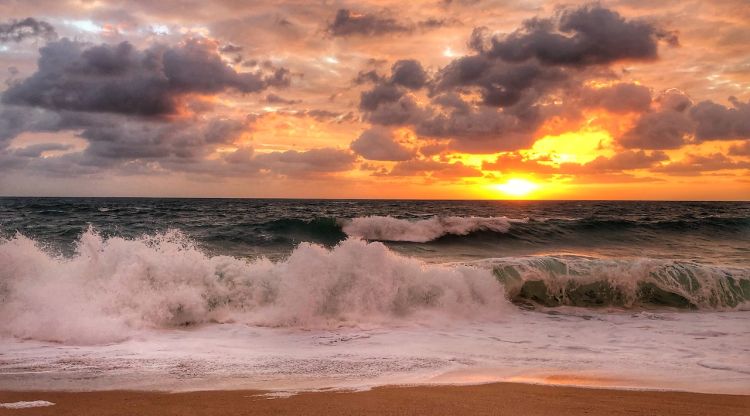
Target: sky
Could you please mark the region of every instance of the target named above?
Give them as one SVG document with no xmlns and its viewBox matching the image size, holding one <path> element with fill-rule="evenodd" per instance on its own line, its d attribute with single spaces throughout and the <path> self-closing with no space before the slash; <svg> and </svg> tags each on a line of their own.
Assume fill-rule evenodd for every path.
<svg viewBox="0 0 750 416">
<path fill-rule="evenodd" d="M 750 6 L 747 0 L 699 1 L 690 0 L 577 2 L 472 0 L 346 1 L 133 0 L 126 3 L 106 0 L 3 0 L 0 9 L 0 195 L 460 199 L 615 199 L 748 200 L 750 195 Z"/>
</svg>

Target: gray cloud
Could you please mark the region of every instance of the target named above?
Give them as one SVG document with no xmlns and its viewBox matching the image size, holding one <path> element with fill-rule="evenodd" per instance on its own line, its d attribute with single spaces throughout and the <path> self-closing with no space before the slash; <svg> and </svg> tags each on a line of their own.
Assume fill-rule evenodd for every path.
<svg viewBox="0 0 750 416">
<path fill-rule="evenodd" d="M 399 85 L 411 89 L 420 89 L 427 83 L 428 77 L 420 62 L 415 60 L 399 60 L 392 65 L 390 82 L 395 85 Z"/>
<path fill-rule="evenodd" d="M 180 95 L 191 93 L 215 94 L 230 89 L 245 93 L 259 92 L 271 86 L 284 86 L 289 84 L 289 72 L 282 68 L 269 73 L 261 71 L 239 73 L 226 64 L 209 44 L 194 39 L 178 47 L 159 45 L 140 51 L 126 41 L 116 45 L 89 46 L 65 39 L 41 48 L 37 71 L 30 77 L 6 90 L 2 97 L 3 103 L 39 107 L 55 110 L 116 113 L 149 116 L 156 116 L 175 113 Z"/>
<path fill-rule="evenodd" d="M 619 139 L 620 144 L 628 148 L 655 149 L 673 149 L 681 147 L 689 142 L 698 143 L 713 140 L 727 140 L 746 139 L 750 138 L 750 102 L 744 103 L 730 96 L 731 108 L 711 101 L 703 101 L 695 105 L 682 93 L 671 91 L 658 98 L 660 108 L 656 111 L 644 113 L 637 121 L 636 125 Z"/>
<path fill-rule="evenodd" d="M 70 149 L 73 147 L 71 145 L 59 143 L 41 143 L 27 146 L 22 148 L 16 149 L 13 152 L 14 155 L 22 157 L 39 158 L 44 152 L 53 151 L 65 151 Z"/>
<path fill-rule="evenodd" d="M 639 113 L 648 111 L 651 105 L 651 93 L 648 88 L 640 85 L 628 83 L 619 83 L 612 86 L 596 89 L 586 89 L 583 93 L 583 102 L 585 105 L 603 108 L 610 112 L 617 113 L 637 112 Z"/>
<path fill-rule="evenodd" d="M 321 148 L 301 152 L 291 150 L 283 152 L 277 152 L 258 154 L 253 158 L 253 162 L 261 169 L 266 169 L 277 173 L 297 175 L 338 172 L 352 169 L 357 156 L 348 151 L 330 148 Z"/>
<path fill-rule="evenodd" d="M 328 26 L 328 30 L 331 35 L 340 37 L 353 36 L 374 36 L 386 34 L 401 33 L 408 32 L 412 30 L 410 26 L 402 23 L 391 17 L 379 14 L 372 14 L 356 13 L 346 9 L 339 9 L 336 14 L 334 19 Z"/>
<path fill-rule="evenodd" d="M 727 140 L 743 138 L 750 138 L 750 100 L 746 103 L 740 101 L 731 96 L 730 101 L 734 107 L 728 107 L 709 101 L 703 101 L 690 108 L 689 113 L 691 118 L 696 124 L 695 136 L 697 140 L 701 141 L 712 140 Z"/>
<path fill-rule="evenodd" d="M 716 153 L 709 155 L 699 155 L 689 154 L 682 160 L 652 169 L 655 171 L 678 175 L 698 175 L 702 172 L 742 169 L 750 169 L 750 162 L 742 161 L 734 161 L 720 153 Z"/>
<path fill-rule="evenodd" d="M 266 102 L 270 104 L 282 104 L 289 105 L 301 103 L 301 100 L 289 99 L 287 99 L 278 95 L 274 94 L 268 94 L 265 99 Z"/>
<path fill-rule="evenodd" d="M 645 114 L 640 117 L 633 128 L 627 132 L 618 140 L 621 145 L 627 148 L 654 149 L 675 149 L 681 147 L 686 144 L 689 136 L 693 132 L 694 127 L 691 120 L 682 112 L 675 111 L 670 109 L 666 109 L 661 111 Z"/>
<path fill-rule="evenodd" d="M 57 38 L 57 34 L 53 26 L 46 22 L 29 17 L 21 20 L 12 20 L 6 23 L 0 23 L 0 43 L 13 42 L 20 42 L 26 39 L 37 39 L 52 40 Z"/>
<path fill-rule="evenodd" d="M 374 127 L 365 131 L 355 140 L 351 143 L 350 148 L 358 154 L 369 160 L 386 161 L 401 161 L 408 160 L 414 157 L 416 152 L 396 142 L 392 131 L 388 129 L 380 127 Z"/>
<path fill-rule="evenodd" d="M 590 5 L 577 8 L 563 8 L 555 18 L 548 19 L 536 18 L 525 21 L 522 28 L 506 36 L 494 37 L 488 41 L 489 46 L 486 50 L 475 36 L 470 44 L 474 47 L 481 47 L 480 52 L 511 62 L 522 62 L 533 58 L 546 65 L 580 66 L 606 64 L 622 60 L 648 60 L 657 58 L 658 39 L 664 39 L 674 45 L 677 41 L 675 35 L 658 28 L 648 22 L 637 20 L 627 20 L 616 12 L 597 5 Z"/>
</svg>

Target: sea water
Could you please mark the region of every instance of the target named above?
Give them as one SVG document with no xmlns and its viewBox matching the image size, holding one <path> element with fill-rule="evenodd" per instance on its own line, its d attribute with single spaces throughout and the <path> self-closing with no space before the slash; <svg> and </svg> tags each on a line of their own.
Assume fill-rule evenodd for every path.
<svg viewBox="0 0 750 416">
<path fill-rule="evenodd" d="M 0 389 L 165 389 L 250 388 L 273 389 L 362 388 L 385 384 L 515 381 L 610 387 L 671 389 L 750 394 L 750 203 L 732 202 L 424 201 L 80 198 L 1 198 L 0 203 Z"/>
</svg>

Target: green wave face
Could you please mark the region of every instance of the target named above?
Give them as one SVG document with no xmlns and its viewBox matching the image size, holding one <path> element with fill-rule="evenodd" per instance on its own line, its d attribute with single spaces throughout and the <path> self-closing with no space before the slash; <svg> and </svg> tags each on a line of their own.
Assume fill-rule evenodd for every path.
<svg viewBox="0 0 750 416">
<path fill-rule="evenodd" d="M 666 307 L 686 309 L 734 309 L 750 301 L 750 269 L 739 267 L 723 267 L 689 262 L 648 259 L 624 259 L 612 260 L 547 256 L 542 257 L 519 258 L 498 260 L 493 266 L 494 275 L 505 285 L 506 294 L 512 301 L 522 304 L 536 304 L 550 307 L 561 306 L 602 307 Z"/>
</svg>

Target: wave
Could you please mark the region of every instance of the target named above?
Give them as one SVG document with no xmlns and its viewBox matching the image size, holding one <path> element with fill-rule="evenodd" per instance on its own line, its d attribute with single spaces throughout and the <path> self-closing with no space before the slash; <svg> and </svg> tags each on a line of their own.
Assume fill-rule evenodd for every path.
<svg viewBox="0 0 750 416">
<path fill-rule="evenodd" d="M 307 243 L 300 244 L 284 261 L 273 262 L 267 259 L 245 260 L 227 256 L 210 256 L 200 250 L 180 232 L 175 231 L 134 239 L 115 237 L 105 238 L 90 229 L 78 239 L 75 254 L 69 257 L 52 255 L 41 248 L 38 243 L 21 235 L 0 241 L 0 331 L 16 337 L 74 343 L 98 343 L 126 339 L 132 330 L 144 328 L 168 328 L 211 322 L 239 322 L 270 327 L 336 327 L 344 325 L 377 325 L 395 321 L 470 318 L 497 316 L 509 304 L 503 295 L 503 290 L 489 270 L 466 266 L 455 267 L 431 265 L 393 253 L 382 244 L 349 239 L 330 249 Z"/>
<path fill-rule="evenodd" d="M 525 219 L 511 219 L 504 217 L 432 217 L 428 219 L 416 220 L 399 219 L 388 216 L 370 216 L 354 218 L 343 222 L 343 230 L 348 236 L 380 241 L 427 242 L 435 240 L 446 235 L 458 235 L 462 236 L 479 231 L 486 231 L 506 233 L 514 222 L 525 222 Z"/>
<path fill-rule="evenodd" d="M 99 343 L 126 339 L 136 330 L 147 328 L 171 328 L 213 322 L 234 322 L 273 327 L 322 328 L 495 319 L 509 316 L 515 309 L 509 300 L 524 307 L 557 306 L 637 308 L 663 307 L 714 310 L 746 308 L 750 299 L 750 267 L 713 266 L 691 262 L 650 259 L 608 259 L 574 256 L 545 256 L 490 259 L 469 264 L 432 265 L 394 252 L 381 243 L 349 238 L 331 248 L 309 243 L 299 244 L 286 259 L 277 261 L 208 255 L 178 230 L 138 238 L 104 237 L 90 228 L 78 238 L 73 255 L 55 255 L 44 249 L 41 243 L 19 234 L 0 241 L 0 334 L 23 338 L 74 343 Z"/>
<path fill-rule="evenodd" d="M 528 218 L 518 219 L 503 217 L 479 217 L 435 216 L 424 219 L 404 219 L 387 216 L 366 216 L 347 219 L 338 219 L 321 217 L 312 219 L 279 219 L 258 226 L 261 231 L 282 241 L 314 241 L 331 246 L 351 236 L 372 241 L 428 243 L 451 239 L 468 242 L 503 239 L 511 239 L 539 245 L 563 240 L 578 241 L 609 241 L 613 239 L 635 241 L 660 239 L 666 234 L 678 235 L 699 234 L 713 238 L 717 236 L 745 239 L 750 233 L 750 218 L 734 217 L 685 218 L 677 220 L 650 219 L 630 220 L 618 218 L 595 218 L 591 217 L 577 218 Z"/>
<path fill-rule="evenodd" d="M 538 256 L 540 257 L 508 258 L 485 261 L 504 285 L 507 296 L 516 303 L 537 304 L 550 307 L 561 306 L 579 306 L 586 307 L 609 306 L 632 308 L 637 307 L 671 307 L 675 308 L 720 310 L 746 306 L 750 299 L 750 268 L 701 264 L 692 262 L 651 259 L 602 259 L 572 256 Z"/>
</svg>

